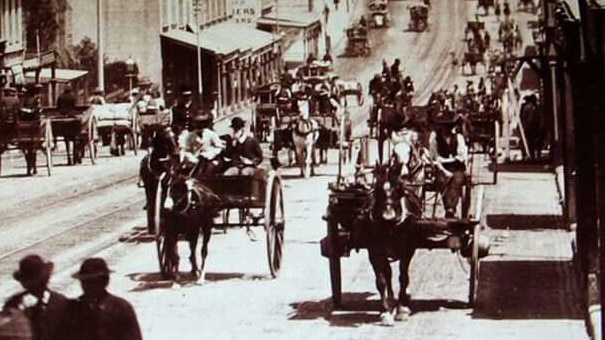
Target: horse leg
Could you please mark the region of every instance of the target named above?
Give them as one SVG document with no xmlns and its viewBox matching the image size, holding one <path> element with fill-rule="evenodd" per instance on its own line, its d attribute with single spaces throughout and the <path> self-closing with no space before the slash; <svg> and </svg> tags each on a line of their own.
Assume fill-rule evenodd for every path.
<svg viewBox="0 0 605 340">
<path fill-rule="evenodd" d="M 178 243 L 178 236 L 179 234 L 178 229 L 176 229 L 174 225 L 169 225 L 166 229 L 165 239 L 166 245 L 166 252 L 167 256 L 168 266 L 173 267 L 175 271 L 169 270 L 167 274 L 167 279 L 173 279 L 178 281 L 180 277 L 179 272 L 179 266 Z M 171 221 L 170 224 L 174 224 L 174 221 Z"/>
<path fill-rule="evenodd" d="M 383 324 L 391 326 L 394 325 L 394 321 L 391 307 L 389 301 L 389 282 L 386 280 L 391 276 L 390 271 L 390 265 L 386 256 L 379 250 L 373 249 L 369 249 L 369 259 L 375 274 L 377 291 L 379 291 L 381 303 L 381 320 Z"/>
<path fill-rule="evenodd" d="M 203 242 L 201 249 L 201 268 L 200 279 L 202 283 L 205 281 L 205 268 L 206 260 L 208 253 L 208 246 L 212 233 L 213 221 L 211 217 L 207 217 L 202 227 Z"/>
<path fill-rule="evenodd" d="M 196 279 L 200 275 L 197 262 L 196 252 L 199 235 L 199 227 L 196 225 L 189 225 L 187 231 L 187 237 L 189 244 L 190 250 L 190 254 L 189 258 L 191 266 L 191 273 Z"/>
<path fill-rule="evenodd" d="M 407 245 L 407 247 L 404 247 L 403 253 L 400 259 L 399 264 L 399 268 L 400 274 L 399 278 L 400 288 L 395 319 L 395 320 L 400 321 L 406 321 L 411 313 L 409 306 L 410 301 L 410 297 L 407 293 L 407 288 L 409 284 L 409 267 L 412 259 L 415 252 L 415 248 L 411 245 Z"/>
<path fill-rule="evenodd" d="M 70 146 L 70 139 L 64 136 L 65 148 L 66 148 L 67 164 L 68 166 L 72 165 L 72 160 Z M 75 150 L 75 145 L 74 148 Z M 74 161 L 75 163 L 75 160 Z"/>
</svg>

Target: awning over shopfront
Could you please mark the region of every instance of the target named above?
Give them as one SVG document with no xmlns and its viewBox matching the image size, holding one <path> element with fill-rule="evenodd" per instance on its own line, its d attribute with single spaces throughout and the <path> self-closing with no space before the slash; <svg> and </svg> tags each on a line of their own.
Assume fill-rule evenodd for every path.
<svg viewBox="0 0 605 340">
<path fill-rule="evenodd" d="M 282 10 L 280 7 L 279 11 L 274 11 L 264 14 L 257 22 L 257 26 L 274 26 L 287 27 L 311 29 L 317 27 L 318 29 L 321 25 L 320 17 L 316 13 Z"/>
<path fill-rule="evenodd" d="M 223 37 L 209 30 L 204 30 L 200 32 L 200 47 L 204 50 L 212 54 L 219 55 L 230 55 L 239 50 L 240 43 L 236 44 L 233 40 L 223 36 Z M 184 30 L 174 29 L 161 34 L 161 38 L 170 40 L 171 42 L 195 49 L 198 42 L 196 33 Z"/>
<path fill-rule="evenodd" d="M 279 36 L 275 36 L 269 33 L 244 25 L 226 22 L 212 26 L 200 32 L 200 44 L 202 49 L 216 55 L 230 55 L 236 52 L 244 53 L 249 50 L 253 52 L 271 45 L 279 39 Z M 196 33 L 184 30 L 171 30 L 161 34 L 162 37 L 177 43 L 195 48 L 197 44 L 197 38 Z"/>
<path fill-rule="evenodd" d="M 81 70 L 61 69 L 55 69 L 55 76 L 54 80 L 60 83 L 67 83 L 85 76 L 88 74 L 88 71 Z M 52 72 L 51 68 L 43 68 L 40 72 L 39 79 L 41 83 L 46 83 L 52 81 Z M 34 83 L 36 78 L 35 71 L 28 71 L 25 75 L 26 83 Z"/>
</svg>

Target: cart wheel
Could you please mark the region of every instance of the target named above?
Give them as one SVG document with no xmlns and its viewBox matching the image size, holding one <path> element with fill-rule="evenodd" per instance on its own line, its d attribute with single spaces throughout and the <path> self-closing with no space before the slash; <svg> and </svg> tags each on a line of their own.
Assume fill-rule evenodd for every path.
<svg viewBox="0 0 605 340">
<path fill-rule="evenodd" d="M 158 260 L 160 271 L 163 277 L 167 279 L 173 279 L 177 269 L 170 256 L 167 242 L 166 239 L 166 228 L 162 208 L 166 193 L 164 191 L 162 183 L 165 176 L 165 173 L 160 176 L 158 181 L 155 200 L 154 211 L 154 222 Z"/>
<path fill-rule="evenodd" d="M 94 119 L 91 118 L 89 123 L 88 130 L 88 143 L 89 155 L 91 162 L 92 165 L 96 164 L 95 163 L 96 157 L 97 155 L 95 149 L 96 149 L 95 142 L 95 138 L 96 124 L 94 123 Z"/>
<path fill-rule="evenodd" d="M 137 149 L 138 149 L 137 145 L 138 135 L 134 129 L 131 132 L 131 137 L 130 135 L 131 141 L 131 147 L 133 151 L 135 156 L 137 156 Z"/>
<path fill-rule="evenodd" d="M 341 264 L 341 260 L 339 256 L 335 255 L 329 258 L 329 265 L 332 296 L 333 305 L 336 310 L 342 307 L 342 287 Z M 331 249 L 338 249 L 338 223 L 332 221 L 328 221 L 328 236 L 331 243 Z"/>
<path fill-rule="evenodd" d="M 277 278 L 280 272 L 283 254 L 284 237 L 285 221 L 283 195 L 280 179 L 274 175 L 270 177 L 268 191 L 266 208 L 265 209 L 265 226 L 267 241 L 267 253 L 270 272 L 273 278 Z"/>
<path fill-rule="evenodd" d="M 358 94 L 357 96 L 358 106 L 363 106 L 364 102 L 363 88 L 361 84 L 359 82 L 357 86 Z"/>
<path fill-rule="evenodd" d="M 478 222 L 473 229 L 473 234 L 472 251 L 470 261 L 470 266 L 469 293 L 469 306 L 474 306 L 476 299 L 478 290 L 479 280 L 479 271 L 480 267 L 479 256 L 479 247 L 478 242 L 474 241 L 479 239 L 480 229 L 481 231 L 481 226 Z"/>
<path fill-rule="evenodd" d="M 45 153 L 47 164 L 47 168 L 48 176 L 51 176 L 52 168 L 53 167 L 52 160 L 51 150 L 52 136 L 52 126 L 49 118 L 46 123 L 45 132 Z"/>
</svg>

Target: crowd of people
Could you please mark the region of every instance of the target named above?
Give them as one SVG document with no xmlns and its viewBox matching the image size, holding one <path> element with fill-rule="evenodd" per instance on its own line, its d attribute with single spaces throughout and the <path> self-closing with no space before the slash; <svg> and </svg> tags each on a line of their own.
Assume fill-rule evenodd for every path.
<svg viewBox="0 0 605 340">
<path fill-rule="evenodd" d="M 49 288 L 49 282 L 55 265 L 38 255 L 28 255 L 21 260 L 13 276 L 23 287 L 23 291 L 7 298 L 0 316 L 0 339 L 60 340 L 140 340 L 142 336 L 135 310 L 128 301 L 111 293 L 107 290 L 110 280 L 111 271 L 104 259 L 96 257 L 85 259 L 76 273 L 71 276 L 80 282 L 83 294 L 76 298 L 69 298 L 62 294 Z"/>
</svg>

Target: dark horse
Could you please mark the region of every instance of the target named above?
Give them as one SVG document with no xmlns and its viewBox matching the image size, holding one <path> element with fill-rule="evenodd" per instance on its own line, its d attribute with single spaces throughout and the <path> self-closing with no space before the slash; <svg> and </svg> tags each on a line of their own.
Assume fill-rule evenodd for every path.
<svg viewBox="0 0 605 340">
<path fill-rule="evenodd" d="M 161 175 L 169 170 L 178 159 L 178 152 L 173 131 L 169 128 L 157 128 L 153 133 L 151 137 L 151 152 L 141 159 L 139 175 L 140 177 L 139 186 L 144 186 L 146 199 L 147 221 L 148 230 L 151 234 L 155 232 L 154 219 L 154 211 L 158 182 Z"/>
<path fill-rule="evenodd" d="M 408 269 L 416 248 L 415 241 L 408 229 L 412 227 L 413 220 L 422 216 L 422 202 L 412 191 L 406 188 L 406 184 L 400 177 L 402 165 L 392 158 L 389 165 L 377 165 L 375 169 L 375 179 L 374 192 L 368 206 L 369 214 L 364 224 L 372 227 L 365 228 L 370 234 L 365 236 L 369 242 L 368 247 L 369 259 L 376 277 L 376 286 L 380 294 L 381 304 L 381 317 L 384 324 L 391 325 L 393 321 L 393 311 L 395 311 L 394 320 L 405 321 L 411 313 L 409 306 L 410 299 L 406 291 L 409 281 Z M 400 281 L 400 289 L 397 302 L 393 303 L 394 295 L 391 279 L 392 275 L 391 265 L 392 261 L 399 261 Z"/>
<path fill-rule="evenodd" d="M 195 279 L 199 279 L 203 282 L 205 278 L 205 264 L 208 253 L 208 247 L 214 223 L 213 218 L 220 209 L 221 199 L 209 188 L 196 179 L 186 175 L 171 171 L 161 183 L 164 187 L 161 208 L 163 218 L 159 219 L 165 234 L 166 241 L 165 245 L 167 268 L 171 268 L 165 274 L 168 279 L 179 280 L 178 267 L 179 269 L 178 238 L 182 233 L 188 242 L 190 249 L 190 256 L 191 272 Z M 201 266 L 198 267 L 196 251 L 201 228 L 203 240 L 201 250 Z"/>
</svg>

